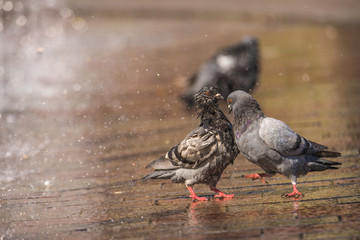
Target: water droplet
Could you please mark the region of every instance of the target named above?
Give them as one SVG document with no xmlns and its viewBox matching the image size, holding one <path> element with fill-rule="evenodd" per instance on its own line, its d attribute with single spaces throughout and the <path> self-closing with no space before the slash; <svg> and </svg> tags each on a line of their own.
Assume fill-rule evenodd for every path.
<svg viewBox="0 0 360 240">
<path fill-rule="evenodd" d="M 74 29 L 79 32 L 83 32 L 86 31 L 86 23 L 84 19 L 80 17 L 76 17 L 72 19 L 71 24 Z"/>
<path fill-rule="evenodd" d="M 44 52 L 44 48 L 42 47 L 38 47 L 37 49 L 37 53 L 42 54 Z"/>
<path fill-rule="evenodd" d="M 2 9 L 5 11 L 11 11 L 13 8 L 14 7 L 12 1 L 6 1 L 3 6 Z"/>
<path fill-rule="evenodd" d="M 23 15 L 19 16 L 16 20 L 16 24 L 19 26 L 23 26 L 26 25 L 27 21 L 27 18 L 24 16 Z"/>
<path fill-rule="evenodd" d="M 70 18 L 73 14 L 72 10 L 68 8 L 63 8 L 60 10 L 60 14 L 62 18 L 66 19 Z"/>
<path fill-rule="evenodd" d="M 311 80 L 310 75 L 308 73 L 304 73 L 302 77 L 303 81 L 307 82 Z"/>
<path fill-rule="evenodd" d="M 80 91 L 81 89 L 81 85 L 79 84 L 75 84 L 74 83 L 73 88 L 75 91 Z"/>
</svg>

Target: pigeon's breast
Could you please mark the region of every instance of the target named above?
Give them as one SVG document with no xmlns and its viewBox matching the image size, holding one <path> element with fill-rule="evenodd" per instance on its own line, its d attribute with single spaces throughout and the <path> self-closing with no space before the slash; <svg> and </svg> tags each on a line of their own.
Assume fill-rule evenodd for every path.
<svg viewBox="0 0 360 240">
<path fill-rule="evenodd" d="M 250 157 L 249 161 L 255 161 L 252 159 L 256 159 L 259 155 L 263 155 L 265 149 L 262 149 L 261 145 L 262 145 L 261 141 L 259 141 L 258 132 L 255 124 L 252 124 L 246 127 L 238 128 L 235 130 L 236 142 L 239 149 L 242 153 Z"/>
<path fill-rule="evenodd" d="M 267 172 L 277 172 L 277 163 L 281 162 L 281 156 L 275 156 L 276 152 L 273 151 L 267 147 L 267 146 L 259 136 L 258 132 L 258 125 L 255 121 L 254 123 L 250 124 L 245 131 L 237 130 L 235 131 L 236 137 L 236 142 L 239 149 L 246 157 L 249 161 L 261 167 Z M 276 157 L 279 160 L 273 161 L 272 159 Z"/>
</svg>

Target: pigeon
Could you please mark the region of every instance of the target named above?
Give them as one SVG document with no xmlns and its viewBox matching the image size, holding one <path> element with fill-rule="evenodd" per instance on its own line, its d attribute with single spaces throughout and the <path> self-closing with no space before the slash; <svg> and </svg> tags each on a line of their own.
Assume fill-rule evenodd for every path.
<svg viewBox="0 0 360 240">
<path fill-rule="evenodd" d="M 256 37 L 245 37 L 244 39 L 235 45 L 229 46 L 221 50 L 213 56 L 201 66 L 199 71 L 189 79 L 190 85 L 189 89 L 181 96 L 181 98 L 190 110 L 194 104 L 194 94 L 199 91 L 202 87 L 211 86 L 218 88 L 220 92 L 220 94 L 226 98 L 232 91 L 239 90 L 250 91 L 255 87 L 258 80 L 259 72 L 260 69 L 259 64 L 258 41 Z"/>
<path fill-rule="evenodd" d="M 338 169 L 333 165 L 340 165 L 341 163 L 323 159 L 321 158 L 335 158 L 341 156 L 340 152 L 327 151 L 325 146 L 306 139 L 295 132 L 287 125 L 283 122 L 279 120 L 265 116 L 256 100 L 249 94 L 243 91 L 239 90 L 230 94 L 227 99 L 229 110 L 229 115 L 233 110 L 234 118 L 234 132 L 237 146 L 242 154 L 251 162 L 261 167 L 266 173 L 252 174 L 243 177 L 255 179 L 259 179 L 265 183 L 264 177 L 271 177 L 277 173 L 285 175 L 290 179 L 293 186 L 293 192 L 281 195 L 284 197 L 300 197 L 305 196 L 299 192 L 296 186 L 298 177 L 305 175 L 309 172 L 314 171 L 321 171 L 329 169 Z"/>
<path fill-rule="evenodd" d="M 186 136 L 181 142 L 172 148 L 164 155 L 150 163 L 146 168 L 153 167 L 155 171 L 144 177 L 143 180 L 152 179 L 170 179 L 176 183 L 184 183 L 190 192 L 193 201 L 198 200 L 200 201 L 209 200 L 205 197 L 200 197 L 195 194 L 192 185 L 201 183 L 208 185 L 211 190 L 217 193 L 214 197 L 225 198 L 233 198 L 233 194 L 226 194 L 217 189 L 216 185 L 225 169 L 228 165 L 233 163 L 239 152 L 235 142 L 233 131 L 231 123 L 219 108 L 217 100 L 224 99 L 215 87 L 203 87 L 195 96 L 196 111 L 200 120 L 200 125 Z"/>
</svg>

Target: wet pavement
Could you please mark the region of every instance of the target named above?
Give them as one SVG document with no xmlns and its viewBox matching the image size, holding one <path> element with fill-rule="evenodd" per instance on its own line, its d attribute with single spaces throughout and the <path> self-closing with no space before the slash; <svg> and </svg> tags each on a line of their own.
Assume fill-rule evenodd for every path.
<svg viewBox="0 0 360 240">
<path fill-rule="evenodd" d="M 325 9 L 338 9 L 338 14 L 320 12 L 309 5 L 295 14 L 286 3 L 264 10 L 253 4 L 245 5 L 242 13 L 230 0 L 228 7 L 209 4 L 203 12 L 198 1 L 193 1 L 195 9 L 188 0 L 182 2 L 179 9 L 154 1 L 154 5 L 117 4 L 111 0 L 102 1 L 103 5 L 86 4 L 81 0 L 76 0 L 70 4 L 48 1 L 28 10 L 15 1 L 13 6 L 4 5 L 2 10 L 0 116 L 0 239 L 256 239 L 360 239 L 360 116 L 359 19 L 353 10 L 359 3 L 350 0 L 340 7 L 333 0 Z M 141 181 L 141 177 L 149 173 L 146 164 L 166 152 L 198 124 L 197 116 L 185 110 L 178 97 L 185 88 L 187 78 L 193 74 L 202 62 L 223 46 L 234 43 L 246 35 L 258 36 L 261 46 L 261 80 L 254 93 L 266 115 L 281 119 L 306 138 L 327 145 L 332 150 L 342 152 L 340 170 L 311 173 L 299 179 L 297 188 L 306 195 L 300 200 L 280 198 L 281 194 L 291 191 L 290 181 L 279 174 L 269 180 L 269 185 L 241 178 L 241 175 L 262 171 L 239 155 L 233 165 L 227 168 L 218 184 L 218 189 L 235 194 L 235 199 L 215 200 L 206 186 L 196 185 L 194 189 L 201 196 L 209 197 L 210 201 L 191 203 L 185 184 L 174 184 L 167 180 Z M 227 110 L 224 102 L 221 109 Z"/>
</svg>

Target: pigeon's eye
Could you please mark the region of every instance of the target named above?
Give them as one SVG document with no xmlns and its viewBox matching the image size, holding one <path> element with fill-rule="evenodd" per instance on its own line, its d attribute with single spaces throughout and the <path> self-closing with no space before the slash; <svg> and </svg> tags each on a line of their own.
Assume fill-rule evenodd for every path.
<svg viewBox="0 0 360 240">
<path fill-rule="evenodd" d="M 208 92 L 207 90 L 206 95 L 209 96 L 210 94 L 209 90 Z"/>
<path fill-rule="evenodd" d="M 232 103 L 232 99 L 230 97 L 228 100 L 228 103 Z"/>
</svg>

